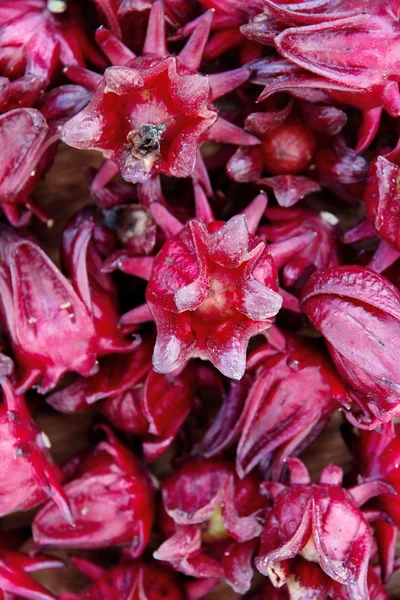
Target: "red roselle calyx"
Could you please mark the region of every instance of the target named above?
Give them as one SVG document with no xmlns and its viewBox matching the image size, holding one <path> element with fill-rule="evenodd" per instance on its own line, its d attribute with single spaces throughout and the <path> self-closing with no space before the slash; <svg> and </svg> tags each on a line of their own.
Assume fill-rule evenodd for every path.
<svg viewBox="0 0 400 600">
<path fill-rule="evenodd" d="M 90 148 L 100 150 L 104 157 L 114 162 L 114 174 L 120 170 L 123 177 L 129 182 L 144 182 L 157 172 L 177 177 L 187 177 L 193 172 L 199 159 L 198 152 L 199 143 L 206 137 L 218 141 L 236 144 L 251 145 L 258 144 L 259 140 L 219 117 L 211 102 L 235 88 L 248 79 L 249 71 L 245 68 L 213 76 L 205 76 L 198 73 L 205 42 L 208 35 L 212 16 L 211 12 L 206 13 L 199 21 L 190 39 L 178 56 L 169 55 L 166 45 L 164 15 L 162 1 L 156 0 L 152 6 L 142 57 L 137 57 L 107 30 L 98 30 L 97 37 L 99 44 L 114 65 L 106 70 L 103 77 L 93 76 L 93 97 L 88 106 L 64 126 L 62 138 L 67 144 L 79 148 Z M 77 83 L 87 80 L 85 73 L 80 79 L 80 72 L 71 71 L 71 75 Z"/>
<path fill-rule="evenodd" d="M 261 362 L 257 366 L 255 381 L 249 392 L 242 415 L 243 423 L 237 450 L 237 470 L 241 476 L 247 473 L 259 463 L 269 472 L 272 478 L 278 480 L 288 456 L 302 450 L 316 438 L 324 428 L 333 412 L 338 408 L 340 401 L 344 402 L 347 396 L 345 387 L 327 358 L 317 348 L 295 339 L 288 339 L 286 351 L 262 359 L 263 347 L 248 357 L 250 364 L 257 359 L 257 352 L 260 353 Z"/>
<path fill-rule="evenodd" d="M 154 369 L 161 373 L 167 373 L 183 366 L 189 358 L 196 357 L 210 360 L 224 375 L 239 380 L 245 372 L 246 350 L 251 337 L 268 329 L 282 304 L 282 299 L 277 292 L 277 277 L 275 263 L 265 244 L 253 234 L 267 202 L 264 196 L 259 195 L 246 210 L 246 214 L 234 216 L 227 223 L 215 221 L 201 188 L 196 189 L 199 215 L 203 217 L 190 220 L 183 226 L 161 206 L 152 204 L 153 216 L 158 215 L 157 219 L 169 238 L 155 259 L 133 259 L 121 256 L 109 261 L 109 268 L 117 267 L 131 274 L 136 274 L 148 280 L 146 295 L 148 306 L 157 326 L 157 339 L 153 356 Z M 123 323 L 135 322 L 137 309 L 123 316 Z"/>
<path fill-rule="evenodd" d="M 178 367 L 192 355 L 210 360 L 226 376 L 239 380 L 244 375 L 247 344 L 250 337 L 268 328 L 283 302 L 277 292 L 275 271 L 272 259 L 265 245 L 249 233 L 245 215 L 234 217 L 226 223 L 213 222 L 207 226 L 200 220 L 189 221 L 177 235 L 167 242 L 155 260 L 146 293 L 147 300 L 157 325 L 158 335 L 153 358 L 155 369 L 160 372 L 168 372 Z M 179 266 L 182 261 L 187 265 L 185 274 L 181 272 Z"/>
<path fill-rule="evenodd" d="M 257 479 L 250 477 L 239 480 L 230 463 L 216 459 L 205 460 L 200 458 L 186 461 L 165 480 L 162 487 L 163 504 L 166 514 L 162 521 L 163 528 L 168 538 L 153 555 L 159 560 L 167 561 L 178 570 L 192 577 L 224 579 L 236 592 L 243 593 L 249 589 L 253 573 L 252 558 L 258 544 L 257 539 L 262 529 L 261 522 L 266 502 L 259 492 Z"/>
<path fill-rule="evenodd" d="M 342 470 L 332 464 L 323 470 L 318 484 L 312 484 L 305 466 L 297 459 L 289 459 L 288 464 L 290 471 L 290 486 L 286 487 L 280 484 L 265 484 L 265 489 L 274 500 L 274 505 L 266 518 L 260 551 L 256 559 L 256 566 L 263 574 L 268 575 L 276 588 L 282 586 L 289 576 L 290 568 L 288 562 L 299 554 L 307 559 L 318 563 L 322 569 L 330 578 L 344 586 L 350 586 L 350 597 L 370 600 L 367 585 L 367 574 L 373 539 L 370 527 L 359 507 L 372 497 L 390 491 L 390 487 L 383 483 L 375 482 L 364 483 L 348 491 L 342 488 Z"/>
<path fill-rule="evenodd" d="M 337 368 L 348 385 L 350 396 L 362 411 L 359 416 L 349 418 L 360 426 L 375 427 L 380 422 L 385 422 L 400 414 L 400 383 L 396 349 L 400 342 L 400 295 L 396 287 L 384 277 L 368 269 L 355 266 L 342 266 L 320 271 L 312 276 L 303 289 L 301 303 L 302 308 L 313 324 L 325 337 L 329 350 Z"/>
<path fill-rule="evenodd" d="M 117 330 L 117 316 L 112 297 L 100 286 L 96 289 L 96 282 L 88 276 L 87 253 L 91 233 L 90 224 L 75 232 L 80 244 L 72 244 L 70 259 L 72 283 L 65 278 L 35 242 L 21 237 L 3 225 L 1 230 L 0 253 L 2 262 L 0 271 L 1 301 L 1 318 L 9 336 L 21 371 L 17 387 L 18 392 L 26 391 L 43 376 L 39 391 L 43 393 L 53 388 L 65 372 L 71 370 L 87 376 L 95 372 L 98 367 L 96 360 L 98 354 L 133 350 L 135 344 L 124 339 Z M 89 275 L 95 276 L 94 269 Z"/>
<path fill-rule="evenodd" d="M 73 523 L 67 526 L 59 512 L 52 504 L 47 503 L 35 517 L 33 525 L 33 536 L 36 544 L 41 547 L 86 548 L 91 549 L 115 546 L 127 546 L 130 556 L 136 557 L 141 555 L 149 541 L 154 517 L 153 488 L 150 478 L 135 456 L 128 451 L 115 437 L 111 432 L 107 431 L 108 441 L 100 443 L 79 467 L 76 477 L 63 487 L 71 509 Z"/>
</svg>

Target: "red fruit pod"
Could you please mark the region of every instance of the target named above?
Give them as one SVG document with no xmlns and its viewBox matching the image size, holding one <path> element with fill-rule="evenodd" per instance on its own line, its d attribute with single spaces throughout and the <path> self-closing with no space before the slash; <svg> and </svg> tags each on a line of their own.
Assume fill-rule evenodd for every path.
<svg viewBox="0 0 400 600">
<path fill-rule="evenodd" d="M 207 226 L 199 219 L 190 220 L 177 235 L 166 242 L 154 261 L 150 279 L 146 291 L 146 299 L 157 325 L 157 338 L 153 358 L 153 364 L 156 372 L 167 373 L 181 366 L 191 357 L 209 359 L 224 375 L 239 380 L 245 372 L 246 351 L 250 337 L 269 328 L 282 303 L 282 299 L 277 292 L 276 271 L 273 260 L 264 243 L 249 232 L 245 215 L 237 215 L 226 222 L 212 222 Z M 183 272 L 181 264 L 186 265 Z"/>
<path fill-rule="evenodd" d="M 264 470 L 268 469 L 273 480 L 279 480 L 287 457 L 302 450 L 316 438 L 324 428 L 333 413 L 347 397 L 345 387 L 327 358 L 315 348 L 290 338 L 286 352 L 267 358 L 258 369 L 254 384 L 250 390 L 245 403 L 242 429 L 237 450 L 237 468 L 239 475 L 244 476 L 260 462 Z"/>
<path fill-rule="evenodd" d="M 21 238 L 11 230 L 3 226 L 1 231 L 0 252 L 0 260 L 1 318 L 8 334 L 22 374 L 16 389 L 19 393 L 28 390 L 40 377 L 44 377 L 39 389 L 43 393 L 51 389 L 65 372 L 71 370 L 87 376 L 96 370 L 96 337 L 92 319 L 88 309 L 69 282 L 58 270 L 42 250 L 31 240 Z"/>
<path fill-rule="evenodd" d="M 66 526 L 58 510 L 54 510 L 51 504 L 46 504 L 35 517 L 32 528 L 34 541 L 39 547 L 49 547 L 79 549 L 108 548 L 112 546 L 128 546 L 129 553 L 133 558 L 141 555 L 149 541 L 154 517 L 153 488 L 149 475 L 141 466 L 137 458 L 119 443 L 109 430 L 108 441 L 100 443 L 89 457 L 84 461 L 79 470 L 78 477 L 65 485 L 64 490 L 70 506 L 73 522 Z"/>
<path fill-rule="evenodd" d="M 164 5 L 160 0 L 152 3 L 142 57 L 137 57 L 114 35 L 101 27 L 97 33 L 97 41 L 113 66 L 105 70 L 103 78 L 80 69 L 68 69 L 68 75 L 77 83 L 90 86 L 94 93 L 87 107 L 68 122 L 63 128 L 62 139 L 73 147 L 98 149 L 108 161 L 107 168 L 111 179 L 119 170 L 125 180 L 135 183 L 144 183 L 157 173 L 187 178 L 195 171 L 204 172 L 203 161 L 198 151 L 199 145 L 206 137 L 218 142 L 242 145 L 254 145 L 259 143 L 258 139 L 219 117 L 211 102 L 235 89 L 249 78 L 250 71 L 245 67 L 224 73 L 207 76 L 199 73 L 205 42 L 209 33 L 213 15 L 210 10 L 196 20 L 189 39 L 177 57 L 169 54 L 166 43 Z"/>
<path fill-rule="evenodd" d="M 125 180 L 132 182 L 144 182 L 157 172 L 179 177 L 188 177 L 194 169 L 198 145 L 217 118 L 217 113 L 209 108 L 210 84 L 205 76 L 180 72 L 176 57 L 169 57 L 157 62 L 149 61 L 142 68 L 120 67 L 111 67 L 107 69 L 88 106 L 65 125 L 62 134 L 63 142 L 77 148 L 89 148 L 101 150 L 105 157 L 111 159 L 118 165 Z M 169 103 L 163 102 L 166 96 Z"/>
<path fill-rule="evenodd" d="M 269 576 L 272 583 L 278 588 L 290 577 L 290 561 L 298 555 L 318 563 L 326 575 L 343 586 L 347 586 L 351 596 L 369 600 L 367 581 L 368 566 L 371 555 L 373 540 L 371 529 L 359 507 L 372 497 L 390 490 L 389 486 L 375 482 L 363 484 L 348 491 L 342 488 L 342 470 L 332 464 L 323 470 L 318 484 L 312 484 L 305 466 L 297 459 L 290 459 L 288 463 L 290 470 L 290 487 L 286 488 L 281 485 L 265 483 L 265 490 L 270 492 L 274 503 L 266 518 L 261 543 L 261 548 L 256 560 L 256 565 L 260 572 Z"/>
<path fill-rule="evenodd" d="M 398 364 L 396 359 L 398 346 L 400 342 L 400 295 L 395 286 L 382 276 L 368 269 L 356 266 L 342 266 L 324 270 L 313 275 L 304 287 L 301 299 L 301 307 L 313 324 L 324 336 L 335 365 L 348 385 L 353 399 L 360 407 L 364 414 L 360 416 L 359 423 L 372 427 L 380 422 L 388 421 L 400 414 L 400 384 Z"/>
<path fill-rule="evenodd" d="M 167 561 L 177 570 L 196 578 L 213 578 L 224 579 L 236 592 L 243 593 L 249 590 L 253 572 L 252 559 L 258 543 L 257 539 L 262 529 L 261 521 L 266 502 L 259 492 L 259 483 L 256 478 L 247 477 L 240 481 L 234 473 L 233 465 L 222 460 L 197 458 L 186 461 L 165 480 L 162 487 L 163 507 L 166 512 L 162 524 L 165 531 L 169 536 L 153 555 L 159 560 Z"/>
</svg>

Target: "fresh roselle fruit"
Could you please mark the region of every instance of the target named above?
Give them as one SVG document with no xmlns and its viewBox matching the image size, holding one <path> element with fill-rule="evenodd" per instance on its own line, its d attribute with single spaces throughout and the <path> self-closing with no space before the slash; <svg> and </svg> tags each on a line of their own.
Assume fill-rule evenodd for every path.
<svg viewBox="0 0 400 600">
<path fill-rule="evenodd" d="M 64 142 L 74 147 L 83 149 L 88 148 L 100 150 L 105 158 L 111 160 L 112 176 L 120 171 L 125 180 L 132 182 L 144 182 L 158 172 L 177 177 L 186 177 L 193 173 L 197 162 L 202 160 L 198 155 L 199 143 L 206 138 L 227 143 L 246 145 L 258 144 L 259 140 L 218 116 L 211 102 L 232 90 L 248 79 L 250 71 L 245 67 L 230 72 L 206 76 L 199 73 L 203 50 L 209 32 L 212 16 L 210 11 L 201 17 L 191 37 L 178 56 L 170 55 L 166 46 L 164 12 L 162 0 L 156 0 L 152 5 L 142 57 L 137 57 L 106 29 L 99 29 L 96 36 L 99 44 L 114 66 L 107 68 L 102 78 L 96 74 L 90 75 L 75 69 L 67 73 L 75 82 L 84 84 L 89 78 L 92 83 L 93 96 L 87 107 L 69 121 L 63 128 L 62 137 Z"/>
<path fill-rule="evenodd" d="M 259 494 L 257 478 L 248 477 L 240 481 L 234 471 L 233 465 L 228 462 L 217 459 L 204 459 L 200 457 L 184 462 L 165 479 L 162 486 L 163 507 L 166 513 L 161 524 L 168 538 L 154 554 L 156 559 L 169 562 L 175 569 L 193 577 L 224 579 L 236 592 L 243 593 L 248 591 L 253 573 L 252 560 L 262 527 L 261 522 L 267 501 Z"/>
<path fill-rule="evenodd" d="M 339 266 L 317 272 L 308 281 L 303 289 L 301 303 L 302 309 L 314 325 L 324 336 L 335 364 L 349 388 L 349 393 L 355 407 L 359 407 L 361 414 L 348 417 L 360 426 L 374 427 L 395 417 L 400 413 L 400 387 L 399 370 L 397 362 L 397 348 L 400 342 L 400 295 L 396 287 L 384 277 L 366 268 L 355 266 Z"/>
<path fill-rule="evenodd" d="M 282 299 L 277 291 L 277 279 L 275 263 L 265 244 L 253 234 L 265 208 L 266 198 L 261 194 L 249 205 L 244 214 L 233 217 L 226 223 L 215 220 L 202 190 L 197 185 L 196 192 L 199 218 L 192 219 L 183 225 L 162 206 L 156 203 L 152 203 L 152 214 L 169 239 L 156 257 L 132 258 L 119 255 L 108 262 L 108 268 L 119 268 L 128 273 L 147 279 L 146 299 L 148 304 L 146 321 L 154 317 L 157 327 L 157 339 L 153 356 L 153 364 L 156 372 L 167 373 L 183 366 L 190 357 L 197 357 L 210 360 L 224 375 L 239 380 L 245 372 L 246 351 L 250 337 L 269 328 L 275 315 L 281 307 Z M 122 322 L 128 324 L 142 318 L 143 307 L 139 307 L 123 316 Z"/>
<path fill-rule="evenodd" d="M 61 273 L 34 241 L 21 237 L 5 226 L 1 226 L 0 249 L 1 266 L 0 273 L 1 299 L 0 308 L 2 322 L 9 336 L 20 371 L 17 392 L 25 391 L 43 377 L 38 390 L 43 393 L 53 388 L 64 373 L 71 370 L 86 376 L 94 373 L 98 367 L 96 360 L 97 356 L 111 352 L 130 352 L 138 342 L 125 339 L 117 329 L 117 314 L 112 291 L 100 286 L 100 267 L 98 279 L 94 280 L 94 267 L 88 276 L 87 251 L 91 235 L 91 225 L 85 224 L 76 234 L 70 249 L 71 284 Z M 101 274 L 101 282 L 107 281 L 107 274 Z M 91 260 L 96 260 L 93 252 Z"/>
<path fill-rule="evenodd" d="M 276 274 L 272 258 L 263 242 L 250 233 L 245 215 L 237 215 L 225 223 L 213 221 L 207 225 L 199 219 L 190 220 L 178 234 L 166 242 L 154 261 L 152 272 L 146 292 L 146 298 L 157 325 L 157 339 L 153 359 L 154 368 L 160 372 L 168 372 L 179 366 L 192 355 L 208 359 L 226 376 L 239 380 L 244 375 L 247 344 L 250 338 L 257 333 L 268 329 L 282 302 L 276 287 Z M 185 272 L 180 269 L 183 263 L 186 267 Z"/>
<path fill-rule="evenodd" d="M 1 270 L 0 275 L 1 297 L 1 317 L 11 341 L 16 359 L 22 372 L 17 388 L 18 392 L 26 390 L 42 376 L 41 391 L 47 391 L 53 387 L 65 371 L 72 370 L 88 375 L 96 369 L 96 343 L 94 326 L 88 309 L 68 281 L 57 269 L 37 244 L 16 234 L 3 226 L 0 241 Z"/>
<path fill-rule="evenodd" d="M 347 586 L 351 598 L 370 599 L 367 584 L 368 566 L 372 551 L 373 538 L 371 528 L 359 507 L 373 497 L 392 490 L 387 484 L 376 481 L 363 483 L 349 490 L 342 488 L 342 470 L 332 464 L 324 469 L 317 484 L 312 484 L 308 473 L 303 463 L 297 459 L 289 459 L 290 483 L 288 487 L 275 483 L 265 482 L 264 489 L 274 501 L 272 509 L 267 513 L 261 543 L 261 548 L 256 560 L 256 565 L 260 572 L 268 576 L 275 587 L 281 587 L 290 576 L 290 560 L 299 555 L 306 559 L 319 564 L 326 575 L 343 586 Z"/>
<path fill-rule="evenodd" d="M 35 517 L 32 530 L 35 543 L 40 547 L 84 549 L 108 548 L 112 546 L 127 546 L 130 556 L 135 557 L 140 556 L 149 542 L 154 516 L 153 487 L 149 476 L 140 464 L 139 460 L 120 443 L 111 432 L 107 430 L 108 441 L 101 442 L 79 467 L 75 478 L 63 487 L 71 509 L 72 523 L 66 526 L 57 507 L 54 511 L 51 503 L 45 505 Z"/>
<path fill-rule="evenodd" d="M 237 449 L 237 470 L 241 477 L 260 463 L 264 471 L 267 469 L 273 479 L 278 480 L 288 456 L 296 454 L 312 442 L 321 432 L 340 403 L 346 401 L 347 395 L 345 387 L 330 361 L 319 349 L 296 338 L 289 338 L 284 352 L 263 358 L 264 349 L 262 346 L 249 357 L 249 366 L 255 362 L 259 353 L 260 359 L 256 367 L 255 381 L 248 394 L 242 415 L 242 428 Z"/>
<path fill-rule="evenodd" d="M 131 275 L 135 275 L 149 282 L 146 291 L 147 306 L 138 306 L 124 315 L 120 321 L 126 326 L 154 319 L 157 326 L 157 339 L 153 356 L 153 364 L 156 372 L 167 373 L 181 367 L 189 358 L 196 357 L 210 360 L 225 376 L 240 380 L 245 371 L 246 352 L 250 337 L 268 330 L 283 301 L 276 287 L 276 269 L 309 244 L 315 235 L 311 232 L 268 248 L 254 233 L 264 212 L 267 200 L 264 194 L 258 195 L 243 212 L 226 222 L 216 221 L 202 189 L 195 185 L 196 217 L 183 225 L 163 206 L 153 201 L 150 211 L 168 239 L 156 257 L 131 257 L 125 253 L 118 253 L 108 259 L 105 268 L 111 270 L 117 268 Z M 298 312 L 297 301 L 294 297 L 295 308 Z M 181 267 L 182 263 L 186 268 L 184 272 Z"/>
</svg>

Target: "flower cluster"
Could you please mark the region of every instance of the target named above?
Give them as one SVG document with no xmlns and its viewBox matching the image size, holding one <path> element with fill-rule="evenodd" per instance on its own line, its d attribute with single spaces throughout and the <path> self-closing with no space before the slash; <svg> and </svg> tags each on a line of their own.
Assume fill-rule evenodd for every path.
<svg viewBox="0 0 400 600">
<path fill-rule="evenodd" d="M 196 600 L 237 596 L 253 600 L 390 600 L 400 560 L 395 551 L 400 522 L 400 269 L 400 6 L 395 0 L 311 0 L 296 2 L 267 0 L 0 0 L 0 530 L 0 600 Z"/>
</svg>

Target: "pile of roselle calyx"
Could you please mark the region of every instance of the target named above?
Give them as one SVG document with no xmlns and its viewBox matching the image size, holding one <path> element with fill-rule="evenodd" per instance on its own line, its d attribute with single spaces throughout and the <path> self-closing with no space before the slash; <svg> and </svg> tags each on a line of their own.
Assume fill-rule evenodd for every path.
<svg viewBox="0 0 400 600">
<path fill-rule="evenodd" d="M 400 261 L 400 0 L 307 0 L 294 3 L 275 0 L 0 0 L 0 387 L 0 598 L 6 600 L 186 600 L 244 598 L 251 600 L 387 600 L 400 597 L 396 543 L 400 519 Z"/>
</svg>

